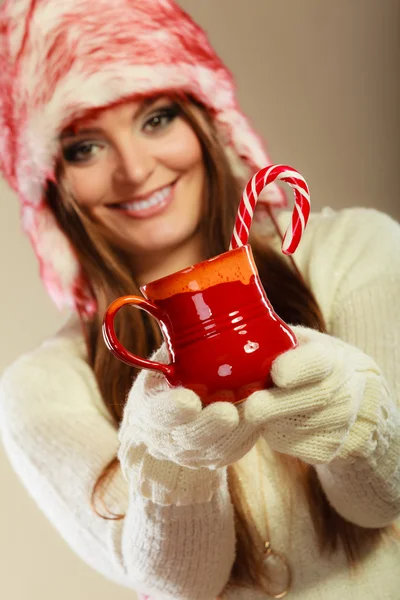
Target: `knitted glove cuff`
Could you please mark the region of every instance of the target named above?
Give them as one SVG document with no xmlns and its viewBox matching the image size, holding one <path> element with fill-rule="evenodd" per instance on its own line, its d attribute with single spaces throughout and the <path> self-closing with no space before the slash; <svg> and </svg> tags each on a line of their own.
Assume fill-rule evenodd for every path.
<svg viewBox="0 0 400 600">
<path fill-rule="evenodd" d="M 135 495 L 140 495 L 156 504 L 166 506 L 171 505 L 184 506 L 209 502 L 226 477 L 226 468 L 211 470 L 207 468 L 193 469 L 181 466 L 169 460 L 156 458 L 150 454 L 144 443 L 137 446 L 128 441 L 122 443 L 118 454 L 125 478 L 130 482 L 131 492 Z"/>
<path fill-rule="evenodd" d="M 347 437 L 338 454 L 337 459 L 350 460 L 360 458 L 367 459 L 369 463 L 384 465 L 388 452 L 395 448 L 396 455 L 399 451 L 400 425 L 400 416 L 398 408 L 394 403 L 385 381 L 380 374 L 369 373 L 365 388 L 363 401 L 359 408 L 356 419 Z"/>
</svg>

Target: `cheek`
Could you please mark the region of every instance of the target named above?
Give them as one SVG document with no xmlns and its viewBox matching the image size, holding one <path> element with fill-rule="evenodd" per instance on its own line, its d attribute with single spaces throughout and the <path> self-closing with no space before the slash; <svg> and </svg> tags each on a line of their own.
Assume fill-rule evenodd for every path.
<svg viewBox="0 0 400 600">
<path fill-rule="evenodd" d="M 89 207 L 95 207 L 107 194 L 109 187 L 109 175 L 104 166 L 97 165 L 88 168 L 76 169 L 71 169 L 66 174 L 71 187 L 71 190 L 76 200 L 81 206 Z"/>
<path fill-rule="evenodd" d="M 173 132 L 159 149 L 159 156 L 163 163 L 170 168 L 183 172 L 187 171 L 203 163 L 202 150 L 199 140 L 189 125 L 183 121 L 179 121 L 176 125 Z"/>
</svg>

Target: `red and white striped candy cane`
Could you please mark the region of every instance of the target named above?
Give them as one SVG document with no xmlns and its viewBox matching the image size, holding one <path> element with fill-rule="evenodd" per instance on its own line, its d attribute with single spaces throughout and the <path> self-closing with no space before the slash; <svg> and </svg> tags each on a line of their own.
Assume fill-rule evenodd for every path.
<svg viewBox="0 0 400 600">
<path fill-rule="evenodd" d="M 248 240 L 255 207 L 260 194 L 265 187 L 277 179 L 288 183 L 294 191 L 295 199 L 295 205 L 292 216 L 291 222 L 286 232 L 283 240 L 282 249 L 283 253 L 289 255 L 294 253 L 299 244 L 308 220 L 310 212 L 310 197 L 308 185 L 300 173 L 291 167 L 286 165 L 271 165 L 258 171 L 248 183 L 244 191 L 239 207 L 231 242 L 230 249 L 234 249 L 247 244 Z"/>
</svg>

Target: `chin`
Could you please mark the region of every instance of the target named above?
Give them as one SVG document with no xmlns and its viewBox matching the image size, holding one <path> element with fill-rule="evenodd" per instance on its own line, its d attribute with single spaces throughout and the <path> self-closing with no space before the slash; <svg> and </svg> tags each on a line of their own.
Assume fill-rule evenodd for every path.
<svg viewBox="0 0 400 600">
<path fill-rule="evenodd" d="M 183 245 L 187 239 L 186 237 L 178 238 L 175 236 L 165 240 L 164 236 L 161 242 L 159 237 L 154 239 L 150 238 L 140 241 L 125 240 L 117 245 L 123 250 L 139 261 L 147 256 L 162 254 L 166 258 L 168 254 L 174 251 L 179 247 Z"/>
</svg>

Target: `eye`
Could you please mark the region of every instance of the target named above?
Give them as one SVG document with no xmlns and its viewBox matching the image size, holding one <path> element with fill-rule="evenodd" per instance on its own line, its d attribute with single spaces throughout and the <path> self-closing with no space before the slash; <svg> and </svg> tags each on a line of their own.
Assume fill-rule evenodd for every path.
<svg viewBox="0 0 400 600">
<path fill-rule="evenodd" d="M 178 113 L 178 108 L 175 106 L 172 106 L 159 109 L 148 118 L 144 123 L 143 130 L 150 133 L 158 130 L 163 129 L 169 125 L 176 117 Z"/>
<path fill-rule="evenodd" d="M 85 142 L 87 141 L 73 144 L 62 149 L 64 158 L 67 162 L 74 163 L 82 163 L 87 162 L 96 156 L 101 149 L 100 144 L 93 142 Z"/>
</svg>

